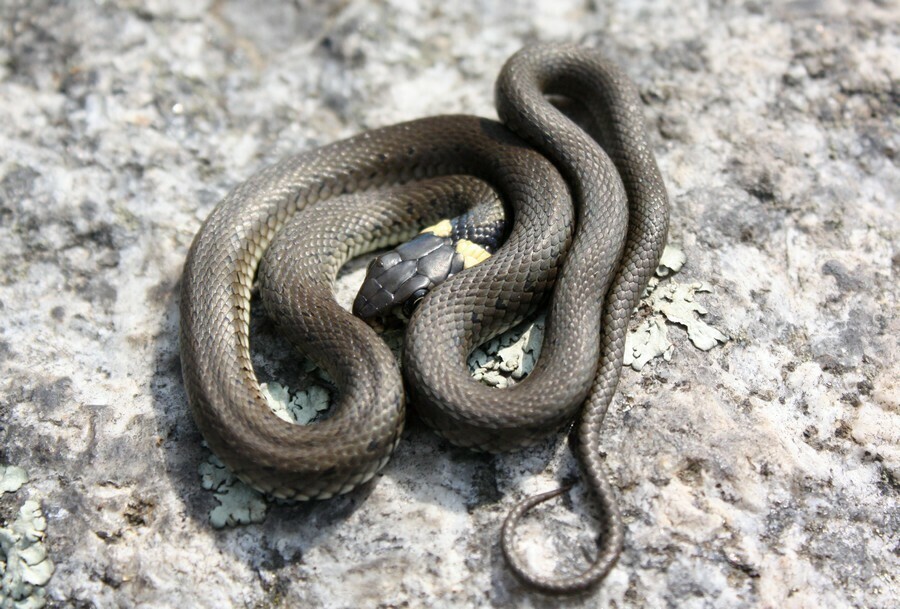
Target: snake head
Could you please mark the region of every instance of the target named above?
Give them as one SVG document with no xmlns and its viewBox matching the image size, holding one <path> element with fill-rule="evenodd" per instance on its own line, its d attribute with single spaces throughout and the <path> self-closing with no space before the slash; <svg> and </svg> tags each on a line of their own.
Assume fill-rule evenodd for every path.
<svg viewBox="0 0 900 609">
<path fill-rule="evenodd" d="M 365 279 L 353 304 L 353 314 L 366 321 L 395 312 L 409 317 L 431 289 L 464 268 L 464 258 L 456 249 L 450 238 L 437 236 L 430 233 L 422 233 L 411 240 L 376 258 L 369 264 Z"/>
</svg>

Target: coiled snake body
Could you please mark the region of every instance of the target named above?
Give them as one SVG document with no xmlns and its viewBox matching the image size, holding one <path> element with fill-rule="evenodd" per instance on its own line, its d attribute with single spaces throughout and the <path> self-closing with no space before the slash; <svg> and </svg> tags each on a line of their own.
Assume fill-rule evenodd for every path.
<svg viewBox="0 0 900 609">
<path fill-rule="evenodd" d="M 495 90 L 500 123 L 465 115 L 428 118 L 379 129 L 285 159 L 236 187 L 214 210 L 196 236 L 185 264 L 181 305 L 181 348 L 184 380 L 193 416 L 212 450 L 246 483 L 277 496 L 298 499 L 323 498 L 348 491 L 369 479 L 386 463 L 402 431 L 405 398 L 401 372 L 389 349 L 367 324 L 343 311 L 334 301 L 330 286 L 342 260 L 316 260 L 314 251 L 293 255 L 289 237 L 307 213 L 337 213 L 354 202 L 342 195 L 426 180 L 411 190 L 388 195 L 394 206 L 362 208 L 332 223 L 335 239 L 345 228 L 350 240 L 341 252 L 344 258 L 381 245 L 427 217 L 428 200 L 454 197 L 466 184 L 430 178 L 471 175 L 489 184 L 513 211 L 513 227 L 507 240 L 489 260 L 450 278 L 426 297 L 411 319 L 404 346 L 404 371 L 410 400 L 425 421 L 453 443 L 486 451 L 513 450 L 553 433 L 577 416 L 577 452 L 586 480 L 598 500 L 601 527 L 598 558 L 582 573 L 564 578 L 532 574 L 514 550 L 513 529 L 524 511 L 560 490 L 526 500 L 515 507 L 503 527 L 503 550 L 516 575 L 546 592 L 583 591 L 602 579 L 618 557 L 624 536 L 600 454 L 600 427 L 620 374 L 626 325 L 659 259 L 667 232 L 668 206 L 664 187 L 646 137 L 638 94 L 626 77 L 593 50 L 569 45 L 537 45 L 519 51 L 504 65 Z M 339 393 L 332 417 L 308 426 L 296 426 L 273 415 L 262 395 L 249 355 L 249 308 L 251 288 L 264 254 L 259 280 L 267 308 L 293 341 L 334 379 Z M 489 388 L 471 379 L 465 359 L 474 348 L 532 312 L 552 294 L 543 349 L 535 370 L 507 391 Z M 546 95 L 561 95 L 585 109 L 590 117 L 591 136 L 548 101 Z"/>
</svg>

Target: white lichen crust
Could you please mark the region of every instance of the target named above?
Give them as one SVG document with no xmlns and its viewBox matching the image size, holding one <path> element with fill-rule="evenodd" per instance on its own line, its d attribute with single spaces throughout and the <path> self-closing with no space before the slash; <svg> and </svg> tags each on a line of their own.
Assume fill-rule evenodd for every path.
<svg viewBox="0 0 900 609">
<path fill-rule="evenodd" d="M 46 605 L 46 587 L 56 569 L 45 545 L 47 522 L 39 502 L 29 498 L 19 508 L 16 518 L 5 527 L 0 527 L 0 609 L 40 609 Z M 0 494 L 17 492 L 28 480 L 28 475 L 22 467 L 11 466 L 0 466 Z"/>
</svg>

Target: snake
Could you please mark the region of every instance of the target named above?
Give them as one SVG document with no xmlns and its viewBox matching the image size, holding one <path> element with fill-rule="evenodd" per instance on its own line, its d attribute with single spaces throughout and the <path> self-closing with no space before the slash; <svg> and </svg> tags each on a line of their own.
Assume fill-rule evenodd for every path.
<svg viewBox="0 0 900 609">
<path fill-rule="evenodd" d="M 625 535 L 601 447 L 601 427 L 621 372 L 627 326 L 661 255 L 668 231 L 668 198 L 647 134 L 639 92 L 626 75 L 596 49 L 561 42 L 526 46 L 507 60 L 494 86 L 498 121 L 462 115 L 428 117 L 368 131 L 318 148 L 302 151 L 258 171 L 227 194 L 202 224 L 189 249 L 182 276 L 180 307 L 180 345 L 183 379 L 191 414 L 211 450 L 244 482 L 276 497 L 295 500 L 326 499 L 367 483 L 384 467 L 401 438 L 408 402 L 433 430 L 453 444 L 491 453 L 520 449 L 571 427 L 570 441 L 595 504 L 598 525 L 597 552 L 586 568 L 574 574 L 536 574 L 518 551 L 516 528 L 529 509 L 568 490 L 566 486 L 522 500 L 511 511 L 501 527 L 501 548 L 512 573 L 527 585 L 545 593 L 564 594 L 588 591 L 604 579 L 621 554 Z M 334 300 L 333 281 L 343 260 L 414 234 L 414 223 L 432 221 L 427 207 L 436 200 L 457 211 L 471 204 L 468 192 L 483 185 L 496 194 L 513 218 L 507 239 L 490 257 L 435 286 L 417 303 L 403 341 L 402 366 L 370 324 L 342 309 Z M 253 367 L 250 346 L 250 302 L 257 283 L 268 312 L 298 349 L 328 373 L 338 390 L 331 416 L 304 427 L 279 418 L 268 406 Z M 542 350 L 533 372 L 510 388 L 494 389 L 473 379 L 465 361 L 474 349 L 541 308 L 548 310 Z M 328 227 L 302 244 L 291 241 L 291 231 L 310 223 L 311 214 L 325 214 Z M 320 240 L 330 251 L 317 253 Z M 583 111 L 586 121 L 571 119 Z"/>
</svg>

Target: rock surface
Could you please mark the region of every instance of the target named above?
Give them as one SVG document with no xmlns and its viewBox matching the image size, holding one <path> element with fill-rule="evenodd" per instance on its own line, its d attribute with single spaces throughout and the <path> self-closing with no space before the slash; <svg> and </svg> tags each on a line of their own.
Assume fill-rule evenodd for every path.
<svg viewBox="0 0 900 609">
<path fill-rule="evenodd" d="M 599 607 L 894 607 L 900 594 L 900 363 L 897 270 L 900 116 L 900 9 L 895 1 L 718 2 L 574 1 L 413 3 L 128 0 L 83 2 L 9 0 L 0 4 L 0 319 L 0 464 L 24 467 L 28 483 L 0 495 L 0 526 L 11 526 L 24 506 L 46 516 L 43 543 L 56 570 L 32 606 L 71 607 Z M 498 546 L 499 523 L 515 501 L 578 473 L 561 437 L 517 454 L 491 457 L 452 448 L 415 424 L 372 487 L 328 502 L 270 507 L 262 523 L 218 530 L 209 523 L 217 499 L 202 486 L 200 470 L 209 455 L 187 412 L 177 350 L 178 284 L 185 253 L 201 221 L 229 189 L 256 169 L 285 155 L 373 127 L 424 115 L 463 112 L 492 116 L 491 83 L 503 61 L 526 41 L 573 39 L 600 47 L 634 77 L 643 95 L 651 135 L 672 199 L 671 241 L 684 251 L 688 263 L 671 281 L 710 286 L 695 296 L 707 322 L 732 340 L 707 352 L 696 349 L 680 326 L 668 324 L 669 356 L 625 372 L 607 421 L 605 448 L 627 527 L 626 551 L 604 585 L 590 597 L 558 601 L 528 592 L 508 573 Z M 532 519 L 522 546 L 540 568 L 573 568 L 593 545 L 589 501 L 579 488 Z"/>
</svg>

